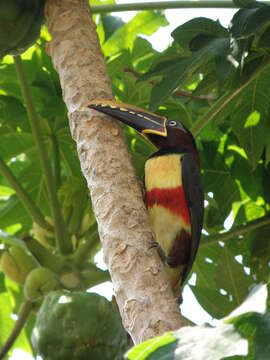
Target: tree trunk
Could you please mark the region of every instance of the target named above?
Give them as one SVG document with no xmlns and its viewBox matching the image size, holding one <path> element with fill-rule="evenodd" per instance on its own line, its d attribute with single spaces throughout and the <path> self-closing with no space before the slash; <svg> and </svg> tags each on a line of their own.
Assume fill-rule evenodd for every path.
<svg viewBox="0 0 270 360">
<path fill-rule="evenodd" d="M 184 323 L 168 283 L 164 268 L 155 250 L 149 250 L 152 238 L 148 216 L 142 198 L 140 189 L 127 150 L 121 128 L 117 122 L 92 110 L 85 108 L 86 104 L 95 98 L 113 99 L 110 82 L 94 25 L 91 18 L 88 0 L 47 0 L 46 13 L 49 30 L 52 35 L 52 39 L 47 48 L 56 69 L 59 73 L 64 99 L 67 106 L 71 132 L 76 143 L 82 171 L 87 181 L 103 247 L 105 261 L 109 269 L 114 287 L 115 294 L 125 328 L 130 334 L 136 344 L 166 331 L 180 328 Z"/>
</svg>

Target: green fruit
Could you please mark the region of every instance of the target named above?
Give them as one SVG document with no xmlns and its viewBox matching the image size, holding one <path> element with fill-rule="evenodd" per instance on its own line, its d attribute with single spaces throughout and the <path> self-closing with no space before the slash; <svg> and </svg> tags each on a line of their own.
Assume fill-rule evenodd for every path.
<svg viewBox="0 0 270 360">
<path fill-rule="evenodd" d="M 31 301 L 35 301 L 39 299 L 47 294 L 51 291 L 56 289 L 59 285 L 59 281 L 56 274 L 54 272 L 47 268 L 42 267 L 38 267 L 30 272 L 27 277 L 25 283 L 24 292 L 27 299 Z"/>
<path fill-rule="evenodd" d="M 15 258 L 17 263 L 18 263 L 22 273 L 26 276 L 29 272 L 38 266 L 38 264 L 32 255 L 23 249 L 23 247 L 18 245 L 13 245 L 9 250 L 10 254 Z"/>
<path fill-rule="evenodd" d="M 20 7 L 17 0 L 11 0 L 7 1 L 1 1 L 0 4 L 0 17 L 1 21 L 3 19 L 7 21 L 8 20 L 14 20 L 19 15 Z"/>
<path fill-rule="evenodd" d="M 25 276 L 20 272 L 20 269 L 14 258 L 10 255 L 8 251 L 5 251 L 2 256 L 1 259 L 1 267 L 5 275 L 15 282 L 21 284 L 23 284 L 25 280 Z"/>
<path fill-rule="evenodd" d="M 126 344 L 126 334 L 121 322 L 120 316 L 115 306 L 103 297 L 92 293 L 62 291 L 58 291 L 52 292 L 46 296 L 37 316 L 36 323 L 32 335 L 32 343 L 37 353 L 47 360 L 62 360 L 71 359 L 76 360 L 93 359 L 112 360 L 122 359 Z"/>
<path fill-rule="evenodd" d="M 80 288 L 80 280 L 79 276 L 74 273 L 70 271 L 68 271 L 63 273 L 62 273 L 59 279 L 60 282 L 65 288 L 70 289 Z"/>
<path fill-rule="evenodd" d="M 35 239 L 36 240 L 44 246 L 47 247 L 56 245 L 55 244 L 55 239 L 54 228 L 54 224 L 53 220 L 49 217 L 45 217 L 46 222 L 50 225 L 52 229 L 48 230 L 49 229 L 45 229 L 38 224 L 34 222 L 33 225 L 31 232 L 31 234 Z"/>
<path fill-rule="evenodd" d="M 8 252 L 6 251 L 3 255 L 1 259 L 1 265 L 4 273 L 11 279 L 19 284 L 23 284 L 27 276 L 30 271 L 37 267 L 37 263 L 33 257 L 29 254 L 19 245 L 15 245 L 10 248 Z"/>
<path fill-rule="evenodd" d="M 7 54 L 17 55 L 23 52 L 35 42 L 39 35 L 41 26 L 44 20 L 44 0 L 1 0 L 0 5 L 0 57 L 1 57 Z"/>
</svg>

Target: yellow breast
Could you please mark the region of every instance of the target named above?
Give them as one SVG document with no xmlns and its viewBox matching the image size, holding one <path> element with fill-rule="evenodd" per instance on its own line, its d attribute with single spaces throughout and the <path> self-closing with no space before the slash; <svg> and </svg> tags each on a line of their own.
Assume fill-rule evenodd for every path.
<svg viewBox="0 0 270 360">
<path fill-rule="evenodd" d="M 152 158 L 147 161 L 145 165 L 145 182 L 146 192 L 156 191 L 156 189 L 161 190 L 172 189 L 182 187 L 182 181 L 181 160 L 182 154 L 169 154 Z M 189 235 L 191 231 L 190 225 L 185 223 L 182 217 L 178 213 L 174 213 L 164 206 L 154 202 L 148 208 L 148 210 L 150 217 L 151 226 L 155 239 L 161 247 L 165 255 L 168 256 L 177 236 L 183 228 Z M 173 288 L 178 288 L 184 266 L 182 265 L 172 268 L 166 264 L 166 268 L 168 275 L 169 281 Z"/>
<path fill-rule="evenodd" d="M 171 154 L 158 157 L 155 157 L 148 160 L 145 165 L 145 181 L 146 191 L 148 192 L 154 189 L 167 189 L 182 186 L 181 169 L 181 154 Z M 184 228 L 189 234 L 191 230 L 190 226 L 185 223 L 181 217 L 162 206 L 155 204 L 150 208 L 148 208 L 152 230 L 156 241 L 159 243 L 166 255 L 170 252 L 174 240 L 179 232 Z"/>
<path fill-rule="evenodd" d="M 182 179 L 181 168 L 180 164 L 182 155 L 180 154 L 168 154 L 170 155 L 165 155 L 157 157 L 152 158 L 147 161 L 145 165 L 145 185 L 147 191 L 151 191 L 153 188 L 157 188 L 161 189 L 177 187 L 182 185 Z"/>
</svg>

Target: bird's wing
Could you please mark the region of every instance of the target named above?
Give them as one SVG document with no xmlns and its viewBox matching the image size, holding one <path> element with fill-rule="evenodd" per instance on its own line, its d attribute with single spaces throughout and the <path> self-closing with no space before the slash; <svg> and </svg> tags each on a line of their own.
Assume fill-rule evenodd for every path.
<svg viewBox="0 0 270 360">
<path fill-rule="evenodd" d="M 200 241 L 201 232 L 203 224 L 204 204 L 204 196 L 199 167 L 191 153 L 185 153 L 181 160 L 182 162 L 182 180 L 187 206 L 189 211 L 191 227 L 191 246 L 189 259 L 184 271 L 182 279 L 182 283 L 184 282 L 188 275 L 191 269 L 196 256 Z"/>
</svg>

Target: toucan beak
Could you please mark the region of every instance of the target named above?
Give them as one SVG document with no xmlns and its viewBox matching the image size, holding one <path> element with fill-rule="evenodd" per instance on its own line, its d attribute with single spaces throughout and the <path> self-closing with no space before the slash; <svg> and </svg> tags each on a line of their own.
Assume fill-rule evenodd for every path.
<svg viewBox="0 0 270 360">
<path fill-rule="evenodd" d="M 86 106 L 116 118 L 125 124 L 130 126 L 146 137 L 148 137 L 147 134 L 153 134 L 165 137 L 167 137 L 167 131 L 166 124 L 167 118 L 159 115 L 154 114 L 145 110 L 134 107 L 130 105 L 117 103 L 112 101 L 101 101 L 95 100 Z"/>
</svg>

